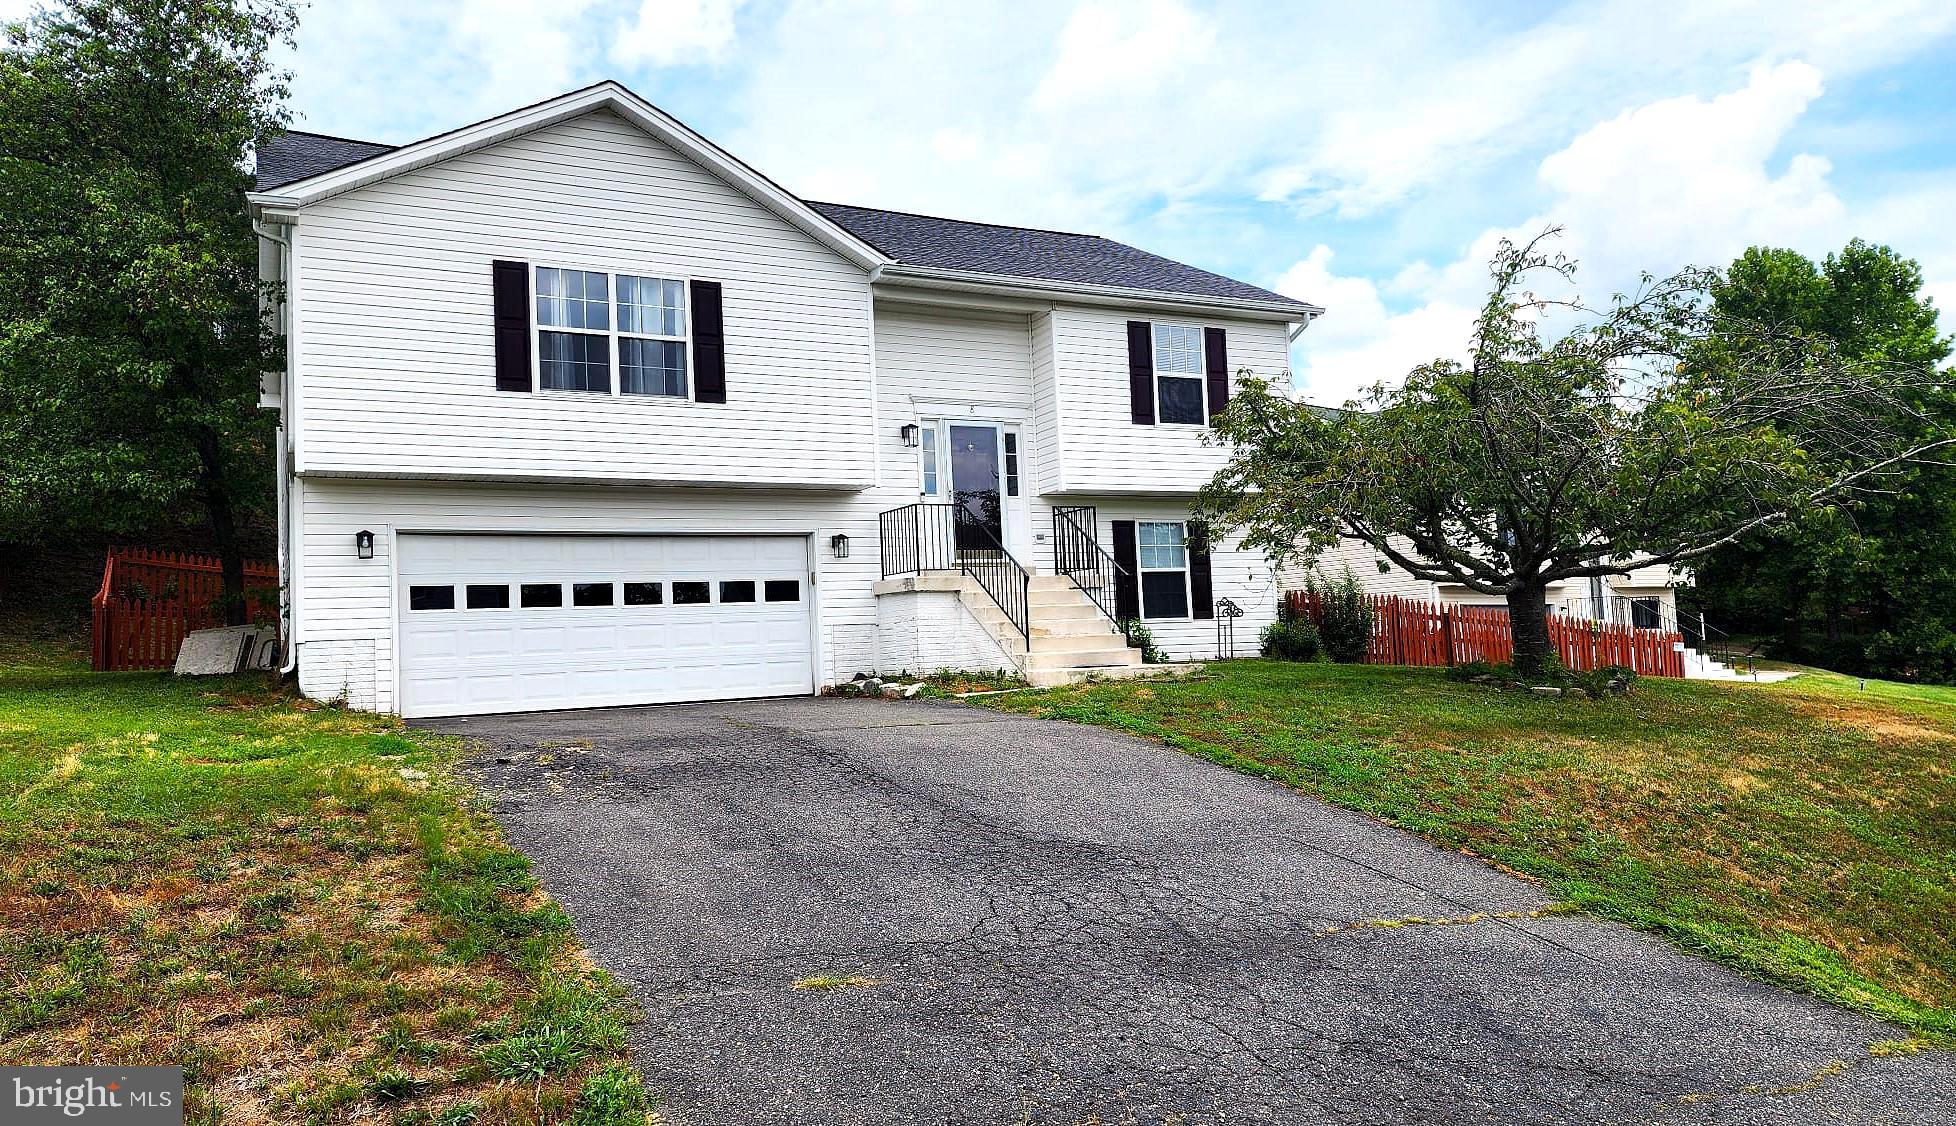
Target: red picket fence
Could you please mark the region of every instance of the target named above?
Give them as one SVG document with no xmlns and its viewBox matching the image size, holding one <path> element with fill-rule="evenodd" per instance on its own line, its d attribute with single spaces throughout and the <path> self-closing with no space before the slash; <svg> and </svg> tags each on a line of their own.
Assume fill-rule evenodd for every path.
<svg viewBox="0 0 1956 1126">
<path fill-rule="evenodd" d="M 190 631 L 223 625 L 221 563 L 216 557 L 140 548 L 111 548 L 106 559 L 102 583 L 92 600 L 92 664 L 95 671 L 171 668 L 184 638 Z M 278 578 L 276 567 L 268 563 L 246 563 L 245 582 L 251 618 L 276 621 Z"/>
<path fill-rule="evenodd" d="M 1375 619 L 1367 663 L 1436 667 L 1482 661 L 1497 664 L 1511 662 L 1513 653 L 1508 610 L 1501 607 L 1441 606 L 1388 595 L 1367 595 Z M 1588 621 L 1551 612 L 1548 620 L 1550 639 L 1565 667 L 1585 672 L 1604 665 L 1627 666 L 1642 675 L 1684 677 L 1684 663 L 1679 633 Z M 1318 600 L 1306 591 L 1289 591 L 1283 596 L 1289 609 L 1319 622 L 1322 615 Z"/>
</svg>

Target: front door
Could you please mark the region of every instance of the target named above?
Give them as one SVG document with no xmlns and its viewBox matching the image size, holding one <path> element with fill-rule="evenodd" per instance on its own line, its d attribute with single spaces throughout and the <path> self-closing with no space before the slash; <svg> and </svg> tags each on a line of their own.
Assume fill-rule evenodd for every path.
<svg viewBox="0 0 1956 1126">
<path fill-rule="evenodd" d="M 964 510 L 958 514 L 957 545 L 960 549 L 983 548 L 1003 543 L 1003 499 L 1001 465 L 1001 429 L 998 425 L 952 423 L 947 427 L 952 501 Z"/>
</svg>

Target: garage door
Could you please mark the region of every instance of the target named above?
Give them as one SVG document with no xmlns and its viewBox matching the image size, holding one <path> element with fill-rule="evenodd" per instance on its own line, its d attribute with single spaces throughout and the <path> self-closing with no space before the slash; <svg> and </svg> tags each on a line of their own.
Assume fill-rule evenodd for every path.
<svg viewBox="0 0 1956 1126">
<path fill-rule="evenodd" d="M 403 715 L 430 716 L 653 703 L 807 693 L 813 690 L 812 635 L 806 537 L 758 536 L 598 537 L 415 534 L 399 537 L 399 639 Z"/>
</svg>

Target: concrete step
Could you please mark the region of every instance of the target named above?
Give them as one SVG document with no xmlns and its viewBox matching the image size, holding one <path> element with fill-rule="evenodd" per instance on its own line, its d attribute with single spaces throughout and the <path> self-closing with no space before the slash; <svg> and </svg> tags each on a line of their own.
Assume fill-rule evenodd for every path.
<svg viewBox="0 0 1956 1126">
<path fill-rule="evenodd" d="M 1034 617 L 1031 632 L 1034 637 L 1120 636 L 1118 631 L 1104 616 L 1097 613 L 1091 616 L 1074 616 L 1060 617 L 1054 616 Z"/>
<path fill-rule="evenodd" d="M 1077 589 L 1076 584 L 1068 577 L 1061 575 L 1033 574 L 1030 580 L 1030 589 L 1035 591 L 1048 590 L 1072 590 Z"/>
<path fill-rule="evenodd" d="M 1142 664 L 1140 651 L 1122 645 L 1095 650 L 1033 650 L 1026 655 L 1026 671 L 1066 668 L 1134 667 Z"/>
<path fill-rule="evenodd" d="M 1125 650 L 1140 651 L 1131 647 L 1117 634 L 1106 632 L 1095 634 L 1046 636 L 1036 635 L 1029 640 L 1028 651 L 1041 653 L 1098 652 Z"/>
<path fill-rule="evenodd" d="M 1055 603 L 1029 606 L 1031 623 L 1036 626 L 1054 622 L 1073 620 L 1095 620 L 1106 622 L 1106 618 L 1096 606 L 1089 602 L 1082 600 L 1076 603 Z"/>
<path fill-rule="evenodd" d="M 1140 679 L 1187 674 L 1200 670 L 1201 664 L 1182 663 L 1178 664 L 1137 665 L 1110 667 L 1080 667 L 1049 669 L 1031 669 L 1026 672 L 1028 682 L 1035 687 L 1049 687 L 1080 683 L 1090 680 Z"/>
</svg>

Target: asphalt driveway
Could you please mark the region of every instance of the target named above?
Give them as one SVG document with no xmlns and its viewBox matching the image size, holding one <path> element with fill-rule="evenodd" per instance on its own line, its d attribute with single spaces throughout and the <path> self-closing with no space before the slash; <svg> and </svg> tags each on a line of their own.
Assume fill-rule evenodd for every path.
<svg viewBox="0 0 1956 1126">
<path fill-rule="evenodd" d="M 1942 1123 L 1956 1120 L 1956 1052 L 1874 1057 L 1868 1046 L 1898 1033 L 1832 1006 L 1751 981 L 1643 935 L 1586 917 L 1535 916 L 1549 901 L 1536 886 L 1297 793 L 1109 731 L 925 702 L 798 700 L 476 718 L 430 724 L 484 741 L 475 769 L 509 835 L 571 915 L 594 957 L 634 989 L 646 1012 L 635 1034 L 639 1060 L 673 1124 L 1089 1123 L 1756 1122 Z M 873 982 L 826 990 L 794 987 L 816 976 Z"/>
</svg>

